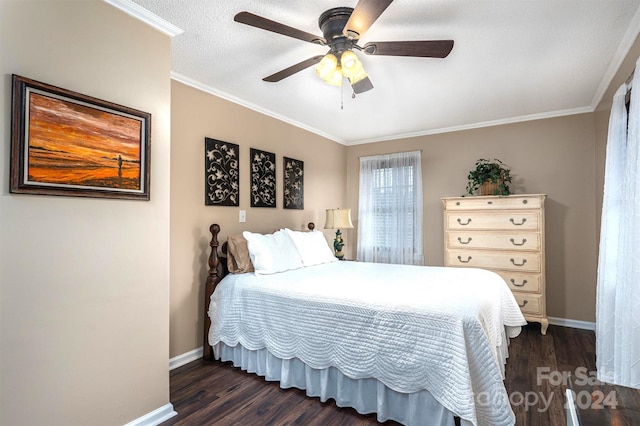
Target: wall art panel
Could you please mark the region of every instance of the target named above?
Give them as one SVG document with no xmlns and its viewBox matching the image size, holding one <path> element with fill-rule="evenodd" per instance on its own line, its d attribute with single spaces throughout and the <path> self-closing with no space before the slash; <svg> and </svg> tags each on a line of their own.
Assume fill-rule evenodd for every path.
<svg viewBox="0 0 640 426">
<path fill-rule="evenodd" d="M 276 154 L 252 148 L 250 149 L 251 185 L 251 207 L 276 207 L 276 172 L 275 155 Z"/>
<path fill-rule="evenodd" d="M 239 145 L 210 138 L 205 138 L 205 205 L 230 206 L 239 206 Z"/>
</svg>

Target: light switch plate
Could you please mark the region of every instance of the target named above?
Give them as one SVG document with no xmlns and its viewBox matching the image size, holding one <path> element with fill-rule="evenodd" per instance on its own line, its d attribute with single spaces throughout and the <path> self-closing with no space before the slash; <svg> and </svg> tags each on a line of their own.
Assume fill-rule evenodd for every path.
<svg viewBox="0 0 640 426">
<path fill-rule="evenodd" d="M 246 221 L 246 210 L 240 210 L 239 213 L 239 222 L 241 223 L 245 223 Z"/>
</svg>

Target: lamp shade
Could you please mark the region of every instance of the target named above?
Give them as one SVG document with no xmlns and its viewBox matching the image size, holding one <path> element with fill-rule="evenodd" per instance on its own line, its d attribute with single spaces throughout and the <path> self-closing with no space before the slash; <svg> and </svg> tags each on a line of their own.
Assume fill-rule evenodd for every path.
<svg viewBox="0 0 640 426">
<path fill-rule="evenodd" d="M 332 85 L 341 86 L 342 84 L 343 77 L 340 66 L 338 66 L 331 72 L 330 72 L 328 76 L 324 78 L 325 82 Z"/>
<path fill-rule="evenodd" d="M 338 65 L 338 61 L 336 56 L 330 53 L 322 58 L 320 62 L 316 65 L 315 70 L 318 76 L 320 76 L 323 80 L 330 77 Z"/>
<path fill-rule="evenodd" d="M 356 66 L 359 61 L 357 57 L 353 51 L 349 50 L 343 52 L 340 59 L 342 68 L 343 68 L 343 71 L 349 70 Z"/>
<path fill-rule="evenodd" d="M 353 224 L 351 220 L 351 209 L 326 209 L 326 219 L 324 229 L 345 229 L 354 228 Z"/>
<path fill-rule="evenodd" d="M 360 73 L 364 72 L 362 64 L 357 57 L 352 51 L 347 51 L 342 54 L 341 60 L 342 72 L 345 77 L 350 78 Z"/>
</svg>

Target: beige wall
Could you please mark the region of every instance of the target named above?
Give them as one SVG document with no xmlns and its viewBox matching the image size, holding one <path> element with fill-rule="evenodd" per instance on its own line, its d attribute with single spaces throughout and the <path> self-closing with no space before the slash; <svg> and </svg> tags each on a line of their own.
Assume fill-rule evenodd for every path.
<svg viewBox="0 0 640 426">
<path fill-rule="evenodd" d="M 170 38 L 100 1 L 4 1 L 0 1 L 0 65 L 2 76 L 0 113 L 3 154 L 0 170 L 0 354 L 0 425 L 115 425 L 127 423 L 169 403 L 168 361 L 169 271 Z M 12 73 L 152 113 L 151 202 L 9 194 L 10 99 Z"/>
<path fill-rule="evenodd" d="M 285 227 L 304 230 L 308 222 L 314 222 L 320 229 L 324 224 L 324 212 L 326 208 L 343 207 L 346 195 L 345 182 L 345 147 L 319 136 L 176 81 L 172 81 L 171 212 L 171 320 L 170 356 L 175 357 L 202 346 L 204 291 L 210 235 L 208 230 L 211 223 L 221 224 L 221 242 L 228 235 L 246 230 L 269 232 Z M 204 140 L 205 136 L 240 145 L 240 207 L 204 206 Z M 249 197 L 249 151 L 251 147 L 276 154 L 277 208 L 251 208 Z M 282 208 L 283 156 L 304 161 L 304 210 L 286 210 Z M 240 224 L 237 217 L 241 209 L 246 211 L 248 222 Z M 327 239 L 332 239 L 332 231 L 324 231 Z"/>
<path fill-rule="evenodd" d="M 478 158 L 498 158 L 511 167 L 514 181 L 511 187 L 514 193 L 547 193 L 546 217 L 547 311 L 550 316 L 578 320 L 595 321 L 595 276 L 596 264 L 594 162 L 594 114 L 582 114 L 571 116 L 526 122 L 348 147 L 347 152 L 347 205 L 357 210 L 359 156 L 421 149 L 422 153 L 423 173 L 425 263 L 429 265 L 443 265 L 443 232 L 441 197 L 464 195 L 468 173 Z"/>
</svg>

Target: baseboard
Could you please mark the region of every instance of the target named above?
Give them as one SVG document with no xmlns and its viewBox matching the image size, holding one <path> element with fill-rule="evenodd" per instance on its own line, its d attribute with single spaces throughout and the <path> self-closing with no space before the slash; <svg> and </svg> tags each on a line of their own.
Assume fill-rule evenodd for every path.
<svg viewBox="0 0 640 426">
<path fill-rule="evenodd" d="M 188 363 L 196 360 L 203 357 L 203 347 L 200 347 L 193 350 L 177 356 L 169 360 L 169 370 L 172 370 Z"/>
<path fill-rule="evenodd" d="M 596 327 L 595 322 L 592 322 L 577 320 L 553 317 L 548 317 L 549 324 L 566 327 L 581 329 L 595 331 Z"/>
<path fill-rule="evenodd" d="M 153 411 L 126 424 L 125 426 L 154 426 L 158 425 L 167 420 L 178 414 L 174 411 L 172 403 L 167 403 L 167 404 Z"/>
</svg>

